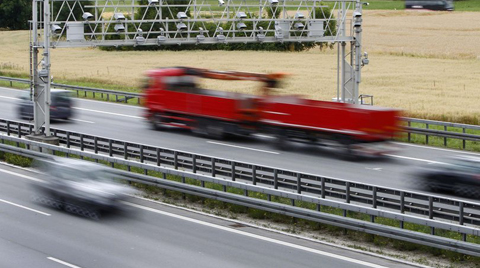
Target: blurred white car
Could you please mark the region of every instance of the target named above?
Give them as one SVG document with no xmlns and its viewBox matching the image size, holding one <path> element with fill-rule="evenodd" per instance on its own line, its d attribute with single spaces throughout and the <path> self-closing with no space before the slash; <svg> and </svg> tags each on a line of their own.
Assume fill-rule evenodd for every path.
<svg viewBox="0 0 480 268">
<path fill-rule="evenodd" d="M 37 182 L 33 184 L 38 193 L 36 200 L 42 203 L 62 209 L 72 213 L 95 219 L 99 219 L 103 212 L 121 210 L 124 205 L 121 201 L 129 199 L 129 197 L 138 191 L 120 182 L 121 178 L 115 175 L 112 169 L 105 166 L 86 161 L 66 158 L 57 158 L 54 160 L 39 161 L 39 166 L 44 175 L 42 182 Z"/>
</svg>

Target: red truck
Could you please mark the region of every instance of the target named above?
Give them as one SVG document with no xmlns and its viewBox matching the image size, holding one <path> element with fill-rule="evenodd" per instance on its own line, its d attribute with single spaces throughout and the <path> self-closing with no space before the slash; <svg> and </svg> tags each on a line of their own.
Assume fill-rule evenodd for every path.
<svg viewBox="0 0 480 268">
<path fill-rule="evenodd" d="M 145 90 L 145 95 L 146 117 L 155 129 L 161 130 L 171 126 L 189 129 L 197 133 L 205 134 L 213 138 L 220 139 L 229 134 L 238 135 L 248 135 L 256 133 L 264 133 L 275 136 L 276 143 L 280 148 L 284 148 L 288 140 L 292 140 L 317 144 L 336 145 L 343 149 L 347 155 L 362 154 L 381 154 L 389 151 L 391 147 L 388 141 L 392 140 L 400 129 L 399 120 L 399 111 L 392 109 L 371 106 L 311 100 L 295 96 L 276 96 L 271 94 L 271 90 L 287 74 L 279 73 L 264 74 L 241 72 L 227 72 L 185 67 L 173 67 L 152 70 L 147 73 L 148 81 Z M 260 81 L 262 85 L 260 94 L 252 95 L 198 88 L 197 78 Z"/>
</svg>

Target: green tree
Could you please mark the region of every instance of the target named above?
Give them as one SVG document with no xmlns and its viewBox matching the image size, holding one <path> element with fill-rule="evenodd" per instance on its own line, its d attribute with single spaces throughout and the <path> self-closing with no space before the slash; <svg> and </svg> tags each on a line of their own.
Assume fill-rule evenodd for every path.
<svg viewBox="0 0 480 268">
<path fill-rule="evenodd" d="M 0 28 L 5 28 L 11 30 L 20 30 L 29 29 L 29 25 L 28 20 L 30 20 L 32 16 L 32 0 L 0 0 Z"/>
</svg>

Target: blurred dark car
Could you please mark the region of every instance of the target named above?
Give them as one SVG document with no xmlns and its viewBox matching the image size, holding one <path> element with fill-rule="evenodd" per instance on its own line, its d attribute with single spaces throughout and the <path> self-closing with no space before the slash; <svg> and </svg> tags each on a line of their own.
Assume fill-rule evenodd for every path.
<svg viewBox="0 0 480 268">
<path fill-rule="evenodd" d="M 73 115 L 73 111 L 72 106 L 73 106 L 72 93 L 68 91 L 64 90 L 55 89 L 51 89 L 51 95 L 50 118 L 53 119 L 62 119 L 66 120 L 70 119 Z M 27 91 L 22 93 L 19 97 L 19 101 L 17 106 L 19 117 L 22 119 L 32 119 L 34 111 L 33 110 L 34 104 L 30 97 L 30 93 L 31 92 Z"/>
<path fill-rule="evenodd" d="M 405 8 L 408 9 L 425 9 L 429 10 L 448 11 L 453 11 L 454 9 L 454 5 L 452 0 L 406 0 L 405 3 Z"/>
<path fill-rule="evenodd" d="M 59 158 L 51 161 L 40 161 L 36 164 L 44 174 L 41 182 L 35 182 L 33 185 L 37 193 L 34 200 L 57 208 L 66 210 L 68 212 L 95 219 L 98 219 L 105 212 L 112 212 L 123 211 L 124 206 L 121 202 L 129 199 L 131 195 L 136 193 L 136 190 L 124 184 L 120 183 L 118 176 L 116 176 L 112 169 L 101 165 L 86 161 L 64 158 Z"/>
<path fill-rule="evenodd" d="M 418 182 L 421 187 L 433 191 L 446 191 L 455 193 L 456 195 L 468 197 L 480 197 L 480 156 L 458 156 L 456 157 L 450 158 L 444 163 L 435 163 L 422 168 L 417 172 Z"/>
</svg>

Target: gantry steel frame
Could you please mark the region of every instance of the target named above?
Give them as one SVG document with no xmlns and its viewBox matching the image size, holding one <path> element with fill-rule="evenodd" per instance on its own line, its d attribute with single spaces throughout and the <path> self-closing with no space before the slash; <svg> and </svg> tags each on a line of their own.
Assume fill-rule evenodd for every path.
<svg viewBox="0 0 480 268">
<path fill-rule="evenodd" d="M 31 93 L 34 104 L 34 134 L 50 136 L 50 88 L 52 80 L 50 73 L 51 60 L 50 55 L 50 48 L 141 46 L 153 46 L 198 44 L 259 43 L 287 42 L 296 43 L 307 42 L 337 44 L 338 51 L 337 74 L 337 101 L 358 104 L 361 67 L 369 62 L 366 53 L 362 56 L 362 9 L 363 3 L 359 0 L 143 0 L 33 0 L 30 49 Z M 39 50 L 43 50 L 41 62 L 39 62 Z"/>
</svg>

